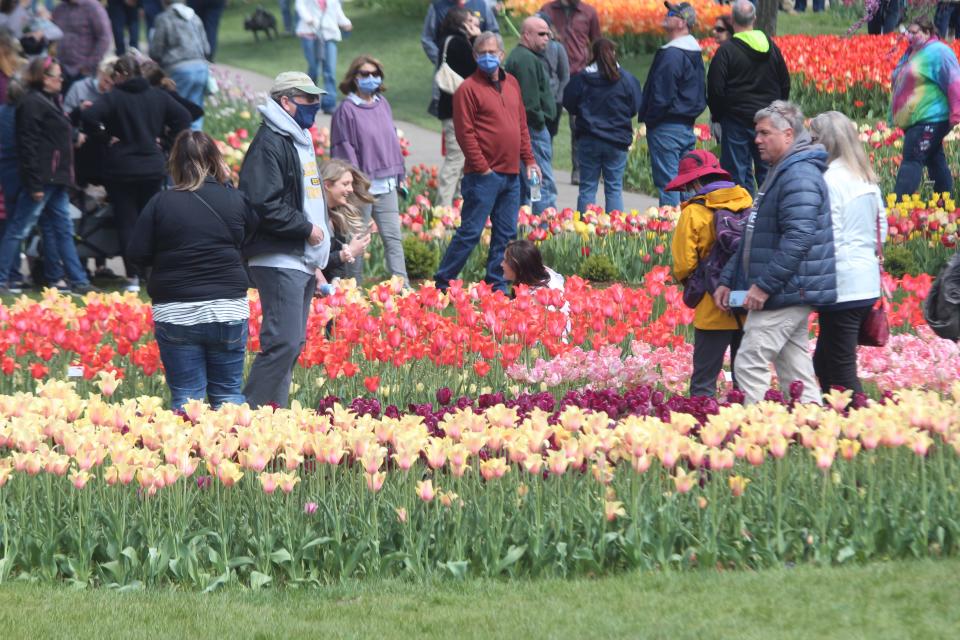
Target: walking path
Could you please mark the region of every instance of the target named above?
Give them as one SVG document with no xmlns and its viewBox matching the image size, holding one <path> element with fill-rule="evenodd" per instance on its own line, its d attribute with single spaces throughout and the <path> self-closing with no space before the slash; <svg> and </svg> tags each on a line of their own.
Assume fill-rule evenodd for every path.
<svg viewBox="0 0 960 640">
<path fill-rule="evenodd" d="M 426 129 L 410 123 L 396 121 L 397 126 L 411 143 L 408 164 L 412 166 L 420 163 L 439 166 L 442 162 L 440 133 Z M 255 72 L 222 64 L 216 64 L 219 70 L 233 76 L 238 76 L 242 83 L 257 93 L 267 93 L 272 83 L 272 79 Z M 558 187 L 558 207 L 576 207 L 578 188 L 570 183 L 570 172 L 556 169 L 554 171 Z M 657 204 L 656 198 L 637 193 L 623 192 L 624 207 L 629 210 L 634 209 L 642 211 Z M 329 127 L 331 117 L 320 113 L 317 118 L 317 122 L 320 126 Z M 602 184 L 597 195 L 599 200 L 602 189 Z"/>
</svg>

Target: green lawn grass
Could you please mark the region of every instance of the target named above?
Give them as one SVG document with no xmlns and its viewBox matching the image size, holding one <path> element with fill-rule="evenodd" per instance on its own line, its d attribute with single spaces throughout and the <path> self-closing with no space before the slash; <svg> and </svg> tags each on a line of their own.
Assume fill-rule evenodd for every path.
<svg viewBox="0 0 960 640">
<path fill-rule="evenodd" d="M 960 625 L 958 560 L 951 561 L 878 563 L 859 567 L 827 568 L 805 567 L 758 572 L 634 574 L 590 580 L 498 581 L 442 582 L 422 584 L 397 580 L 360 582 L 309 591 L 255 592 L 227 591 L 210 595 L 169 590 L 126 593 L 106 591 L 82 592 L 66 588 L 19 583 L 0 587 L 0 625 L 6 638 L 290 638 L 294 637 L 433 638 L 728 638 L 871 638 L 954 638 Z"/>
</svg>

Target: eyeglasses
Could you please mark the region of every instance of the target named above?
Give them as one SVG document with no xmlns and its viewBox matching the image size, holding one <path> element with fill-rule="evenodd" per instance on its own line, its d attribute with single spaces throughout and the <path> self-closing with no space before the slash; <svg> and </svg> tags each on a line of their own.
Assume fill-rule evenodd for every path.
<svg viewBox="0 0 960 640">
<path fill-rule="evenodd" d="M 357 70 L 357 76 L 364 78 L 374 76 L 378 76 L 380 75 L 378 71 L 373 71 Z"/>
<path fill-rule="evenodd" d="M 714 26 L 713 31 L 716 33 L 724 33 L 728 30 L 724 27 L 718 27 Z"/>
<path fill-rule="evenodd" d="M 63 80 L 63 74 L 61 73 L 56 73 L 56 74 L 48 72 L 44 72 L 44 76 L 50 78 Z"/>
<path fill-rule="evenodd" d="M 550 35 L 549 32 L 537 32 L 536 35 L 540 37 L 546 37 Z"/>
</svg>

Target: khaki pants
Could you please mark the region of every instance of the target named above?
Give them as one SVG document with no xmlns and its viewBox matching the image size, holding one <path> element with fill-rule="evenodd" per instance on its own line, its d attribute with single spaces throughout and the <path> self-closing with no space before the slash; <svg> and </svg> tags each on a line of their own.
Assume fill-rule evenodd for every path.
<svg viewBox="0 0 960 640">
<path fill-rule="evenodd" d="M 811 306 L 792 306 L 775 310 L 750 311 L 744 326 L 744 336 L 735 361 L 735 371 L 738 384 L 745 395 L 745 402 L 749 404 L 761 402 L 771 383 L 770 364 L 775 366 L 781 391 L 786 395 L 792 382 L 800 380 L 805 385 L 800 400 L 805 403 L 821 403 L 819 388 L 815 375 L 809 348 L 808 318 L 812 310 Z"/>
<path fill-rule="evenodd" d="M 459 183 L 463 173 L 465 158 L 455 136 L 453 119 L 442 120 L 444 145 L 446 153 L 438 177 L 438 195 L 436 205 L 445 206 L 452 206 L 454 198 L 459 188 Z"/>
</svg>

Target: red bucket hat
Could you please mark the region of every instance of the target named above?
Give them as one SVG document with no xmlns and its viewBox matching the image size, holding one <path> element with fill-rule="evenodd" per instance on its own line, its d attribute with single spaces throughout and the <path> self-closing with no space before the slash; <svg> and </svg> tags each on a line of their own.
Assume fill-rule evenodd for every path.
<svg viewBox="0 0 960 640">
<path fill-rule="evenodd" d="M 727 180 L 731 179 L 730 174 L 720 166 L 719 161 L 713 153 L 699 148 L 688 153 L 681 159 L 679 164 L 678 175 L 665 186 L 666 191 L 680 190 L 694 180 L 706 175 L 720 176 Z"/>
</svg>

